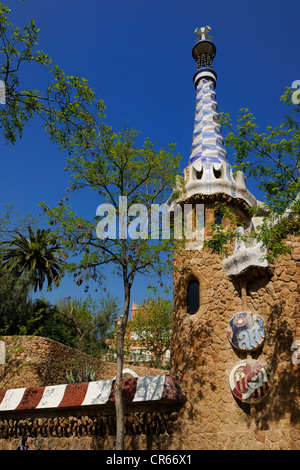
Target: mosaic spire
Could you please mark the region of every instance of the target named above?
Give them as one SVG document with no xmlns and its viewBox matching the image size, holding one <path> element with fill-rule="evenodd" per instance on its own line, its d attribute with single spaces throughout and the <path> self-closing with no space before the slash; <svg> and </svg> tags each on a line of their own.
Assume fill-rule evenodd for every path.
<svg viewBox="0 0 300 470">
<path fill-rule="evenodd" d="M 195 33 L 199 36 L 193 48 L 192 54 L 197 64 L 197 71 L 194 75 L 194 84 L 197 91 L 195 119 L 192 148 L 190 159 L 190 164 L 192 164 L 201 158 L 201 163 L 208 161 L 219 163 L 227 161 L 227 156 L 226 151 L 223 145 L 223 139 L 218 121 L 218 110 L 215 89 L 217 78 L 217 74 L 213 69 L 212 65 L 216 52 L 216 48 L 207 33 L 212 29 L 208 26 L 195 29 Z"/>
<path fill-rule="evenodd" d="M 213 60 L 216 54 L 216 48 L 209 33 L 211 29 L 208 25 L 195 30 L 197 39 L 193 47 L 192 53 L 197 69 L 194 75 L 193 79 L 197 94 L 192 147 L 188 165 L 185 169 L 185 183 L 183 191 L 183 198 L 187 199 L 195 195 L 226 194 L 234 198 L 243 199 L 251 206 L 257 203 L 255 198 L 246 187 L 246 178 L 242 171 L 234 172 L 228 160 L 218 119 L 218 110 L 215 90 L 217 79 L 217 75 L 213 68 Z"/>
</svg>

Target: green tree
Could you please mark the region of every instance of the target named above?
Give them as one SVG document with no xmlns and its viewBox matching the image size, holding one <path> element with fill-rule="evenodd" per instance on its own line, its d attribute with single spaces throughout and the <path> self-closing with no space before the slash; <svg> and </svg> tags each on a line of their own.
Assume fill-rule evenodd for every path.
<svg viewBox="0 0 300 470">
<path fill-rule="evenodd" d="M 0 30 L 2 61 L 0 75 L 6 86 L 6 105 L 0 109 L 0 126 L 3 132 L 5 142 L 14 143 L 18 137 L 22 135 L 25 124 L 36 114 L 42 118 L 43 126 L 48 133 L 51 140 L 69 152 L 68 166 L 73 172 L 72 189 L 90 188 L 115 207 L 118 216 L 119 195 L 127 197 L 129 205 L 136 203 L 149 205 L 161 201 L 165 202 L 166 192 L 174 185 L 179 159 L 173 156 L 174 147 L 157 151 L 148 139 L 142 147 L 132 145 L 136 135 L 132 130 L 117 134 L 107 126 L 101 126 L 104 110 L 103 100 L 96 101 L 94 92 L 88 85 L 86 79 L 75 76 L 67 76 L 52 60 L 48 55 L 37 49 L 38 31 L 33 20 L 21 30 L 8 21 L 9 9 L 6 5 L 0 4 Z M 121 236 L 117 241 L 109 238 L 100 241 L 94 235 L 94 223 L 77 216 L 71 209 L 60 211 L 49 212 L 60 223 L 61 233 L 68 233 L 70 240 L 65 240 L 65 246 L 72 255 L 78 254 L 80 262 L 74 261 L 70 269 L 81 269 L 86 277 L 96 279 L 103 275 L 100 268 L 109 263 L 122 278 L 124 287 L 124 310 L 123 319 L 118 338 L 118 352 L 116 390 L 117 428 L 117 448 L 123 448 L 124 432 L 124 413 L 121 393 L 122 363 L 122 347 L 129 310 L 130 292 L 136 274 L 148 274 L 154 270 L 160 277 L 167 265 L 161 253 L 163 244 L 156 240 L 150 245 L 144 238 L 132 239 L 130 243 Z M 43 92 L 35 88 L 30 90 L 23 87 L 21 82 L 23 65 L 38 66 L 45 72 L 49 84 Z"/>
<path fill-rule="evenodd" d="M 2 243 L 2 248 L 1 253 L 3 262 L 2 266 L 10 271 L 14 270 L 20 274 L 27 273 L 33 273 L 34 285 L 34 291 L 41 290 L 47 279 L 48 289 L 51 289 L 53 283 L 58 283 L 63 273 L 63 260 L 60 260 L 57 255 L 59 248 L 53 235 L 49 228 L 48 230 L 37 228 L 36 234 L 29 225 L 28 230 L 28 237 L 17 231 L 13 234 L 10 241 L 6 241 Z"/>
<path fill-rule="evenodd" d="M 58 314 L 68 322 L 75 334 L 76 340 L 73 345 L 83 352 L 98 357 L 102 355 L 106 348 L 106 340 L 111 329 L 115 323 L 118 311 L 118 299 L 109 295 L 94 299 L 90 296 L 84 299 L 73 299 L 69 298 L 61 300 L 56 307 Z"/>
<path fill-rule="evenodd" d="M 133 319 L 129 321 L 129 330 L 131 334 L 130 346 L 138 346 L 142 348 L 142 350 L 150 352 L 155 363 L 161 365 L 163 357 L 170 346 L 172 321 L 172 302 L 160 296 L 156 298 L 149 297 L 144 300 L 135 314 Z"/>
<path fill-rule="evenodd" d="M 289 112 L 284 118 L 282 123 L 278 126 L 268 125 L 262 133 L 254 116 L 248 108 L 241 109 L 235 126 L 229 113 L 220 113 L 220 121 L 226 133 L 224 142 L 227 147 L 231 147 L 234 151 L 235 163 L 234 167 L 241 170 L 248 176 L 254 178 L 259 188 L 263 192 L 264 198 L 263 204 L 251 208 L 252 215 L 263 215 L 263 221 L 256 231 L 251 233 L 250 237 L 262 242 L 267 251 L 268 258 L 272 259 L 287 253 L 292 254 L 290 245 L 285 242 L 290 234 L 300 234 L 300 225 L 299 221 L 300 209 L 300 137 L 299 118 L 300 106 L 292 101 L 292 92 L 288 87 L 280 100 L 289 107 Z M 213 224 L 212 241 L 205 245 L 222 250 L 223 246 L 234 237 L 231 230 L 225 231 Z"/>
<path fill-rule="evenodd" d="M 86 279 L 102 280 L 105 273 L 105 266 L 122 279 L 124 296 L 122 317 L 117 337 L 116 404 L 117 428 L 116 445 L 117 449 L 124 449 L 124 410 L 121 391 L 123 362 L 123 347 L 130 303 L 132 286 L 137 275 L 154 276 L 156 282 L 171 270 L 171 258 L 166 255 L 172 248 L 171 239 L 149 239 L 149 230 L 155 225 L 147 222 L 151 219 L 151 205 L 166 202 L 174 185 L 180 159 L 179 155 L 174 155 L 174 145 L 158 149 L 147 138 L 142 146 L 137 144 L 137 132 L 128 128 L 116 134 L 109 126 L 103 126 L 98 138 L 90 144 L 89 149 L 82 147 L 81 152 L 68 158 L 68 168 L 73 172 L 68 198 L 71 192 L 90 189 L 94 194 L 99 205 L 97 210 L 98 218 L 89 220 L 78 215 L 66 201 L 52 210 L 43 203 L 44 209 L 60 237 L 60 242 L 69 256 L 68 267 L 77 276 L 76 281 L 79 285 Z M 96 225 L 99 236 L 99 225 L 103 228 L 99 238 L 95 229 Z M 158 237 L 161 226 L 154 233 Z"/>
<path fill-rule="evenodd" d="M 5 83 L 5 105 L 0 107 L 0 126 L 6 143 L 15 143 L 18 137 L 22 136 L 24 127 L 29 120 L 36 115 L 40 117 L 44 128 L 49 135 L 51 141 L 59 144 L 60 148 L 65 148 L 70 152 L 79 145 L 88 145 L 89 139 L 94 136 L 95 120 L 103 117 L 104 104 L 102 100 L 95 101 L 95 92 L 90 88 L 86 79 L 76 76 L 69 76 L 44 52 L 38 49 L 39 30 L 32 19 L 28 25 L 20 27 L 14 25 L 7 19 L 11 11 L 7 5 L 0 3 L 0 55 L 1 59 L 0 78 Z M 38 87 L 30 89 L 23 86 L 24 71 L 29 65 L 33 82 L 38 76 L 40 81 L 49 83 L 44 90 L 39 90 Z"/>
<path fill-rule="evenodd" d="M 77 334 L 75 329 L 71 323 L 58 312 L 57 306 L 52 304 L 44 298 L 42 297 L 30 301 L 28 306 L 26 318 L 24 318 L 20 331 L 22 334 L 40 336 L 49 338 L 74 348 L 77 344 Z"/>
<path fill-rule="evenodd" d="M 26 324 L 29 311 L 30 311 L 30 291 L 32 290 L 33 282 L 32 277 L 29 275 L 20 276 L 14 271 L 9 271 L 2 268 L 0 263 L 0 335 L 9 335 L 22 334 L 24 330 L 23 326 Z"/>
<path fill-rule="evenodd" d="M 51 305 L 46 299 L 42 298 L 32 300 L 31 295 L 34 284 L 33 273 L 20 275 L 16 270 L 10 270 L 3 268 L 0 263 L 0 335 L 37 335 L 47 337 L 63 343 L 72 347 L 76 345 L 76 331 L 72 328 L 72 324 L 68 322 L 59 314 L 55 305 Z"/>
</svg>

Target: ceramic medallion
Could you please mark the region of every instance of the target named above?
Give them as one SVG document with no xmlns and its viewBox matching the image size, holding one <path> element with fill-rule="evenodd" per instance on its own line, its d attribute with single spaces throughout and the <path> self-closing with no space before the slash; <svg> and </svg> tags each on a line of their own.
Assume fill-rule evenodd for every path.
<svg viewBox="0 0 300 470">
<path fill-rule="evenodd" d="M 233 346 L 239 350 L 244 351 L 253 351 L 259 348 L 262 344 L 264 340 L 265 336 L 264 324 L 263 320 L 259 315 L 248 312 L 240 312 L 233 316 L 229 323 L 227 332 L 227 336 L 230 342 Z"/>
<path fill-rule="evenodd" d="M 235 397 L 244 402 L 250 404 L 256 404 L 263 400 L 270 390 L 269 378 L 268 376 L 267 367 L 255 360 L 251 359 L 241 361 L 235 365 L 231 371 L 229 378 L 230 387 L 232 392 Z"/>
</svg>

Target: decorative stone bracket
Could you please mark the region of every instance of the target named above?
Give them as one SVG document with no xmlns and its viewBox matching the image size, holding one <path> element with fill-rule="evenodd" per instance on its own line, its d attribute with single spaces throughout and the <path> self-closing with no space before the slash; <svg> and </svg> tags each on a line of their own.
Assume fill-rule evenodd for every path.
<svg viewBox="0 0 300 470">
<path fill-rule="evenodd" d="M 244 241 L 237 235 L 235 247 L 233 254 L 229 257 L 224 260 L 222 264 L 225 271 L 228 276 L 237 276 L 243 272 L 253 267 L 257 267 L 268 268 L 268 262 L 265 257 L 266 251 L 260 242 L 253 241 L 253 245 L 247 247 Z M 244 234 L 244 229 L 241 227 L 239 227 L 236 232 L 243 236 Z"/>
</svg>

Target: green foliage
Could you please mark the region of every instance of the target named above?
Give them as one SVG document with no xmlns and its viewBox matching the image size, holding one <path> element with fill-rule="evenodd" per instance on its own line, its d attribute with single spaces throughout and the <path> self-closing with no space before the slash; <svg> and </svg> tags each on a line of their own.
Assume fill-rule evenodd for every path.
<svg viewBox="0 0 300 470">
<path fill-rule="evenodd" d="M 23 334 L 30 335 L 36 335 L 49 338 L 76 349 L 78 342 L 78 334 L 72 322 L 71 322 L 66 318 L 61 315 L 56 306 L 51 304 L 44 298 L 39 298 L 30 303 L 31 307 L 29 311 L 23 326 L 22 325 Z"/>
<path fill-rule="evenodd" d="M 127 129 L 116 134 L 109 126 L 102 124 L 104 109 L 103 100 L 95 100 L 95 94 L 84 78 L 69 76 L 45 53 L 37 48 L 38 40 L 38 29 L 33 20 L 21 30 L 8 21 L 9 9 L 6 5 L 0 4 L 0 52 L 2 59 L 0 79 L 4 80 L 6 87 L 6 105 L 0 109 L 0 125 L 6 143 L 13 143 L 22 135 L 25 124 L 36 114 L 41 117 L 51 140 L 68 151 L 67 169 L 72 172 L 70 192 L 90 189 L 98 199 L 98 204 L 107 202 L 113 205 L 119 218 L 119 196 L 126 196 L 128 207 L 134 204 L 144 204 L 150 213 L 151 204 L 166 202 L 175 183 L 176 176 L 179 172 L 179 156 L 174 156 L 175 145 L 171 144 L 166 148 L 156 149 L 155 144 L 146 139 L 142 145 L 137 145 L 137 131 Z M 171 268 L 170 258 L 165 259 L 163 253 L 172 249 L 172 245 L 169 240 L 149 240 L 144 237 L 127 239 L 123 237 L 100 239 L 95 235 L 95 225 L 98 220 L 89 220 L 77 215 L 71 206 L 65 206 L 65 199 L 59 206 L 50 210 L 44 203 L 44 209 L 55 229 L 57 240 L 63 249 L 63 255 L 68 261 L 67 268 L 75 275 L 78 284 L 85 279 L 101 282 L 104 276 L 103 267 L 110 265 L 112 274 L 120 275 L 124 284 L 124 311 L 118 353 L 120 358 L 129 309 L 131 287 L 137 274 L 147 275 L 154 274 L 158 279 Z M 23 65 L 39 67 L 39 72 L 44 71 L 49 84 L 43 92 L 34 88 L 28 89 L 22 85 L 21 81 Z M 116 441 L 118 450 L 120 438 L 119 413 L 117 412 L 117 432 Z M 117 384 L 121 379 L 122 369 L 120 360 L 117 367 Z M 121 391 L 116 393 L 116 403 L 120 401 Z"/>
<path fill-rule="evenodd" d="M 258 240 L 263 242 L 268 251 L 268 256 L 272 259 L 290 251 L 290 247 L 284 242 L 289 233 L 299 233 L 300 200 L 299 196 L 300 190 L 300 138 L 299 119 L 300 106 L 291 102 L 291 89 L 287 89 L 280 100 L 290 107 L 290 111 L 279 126 L 268 125 L 264 132 L 260 132 L 258 125 L 255 118 L 248 108 L 240 109 L 240 115 L 234 127 L 229 113 L 221 113 L 220 122 L 227 132 L 224 145 L 234 148 L 235 168 L 244 171 L 248 176 L 253 177 L 264 194 L 264 203 L 252 209 L 253 215 L 261 214 L 263 208 L 264 216 L 264 222 L 254 234 Z"/>
<path fill-rule="evenodd" d="M 160 296 L 155 298 L 149 297 L 144 300 L 135 314 L 133 319 L 128 322 L 130 336 L 128 347 L 139 346 L 142 350 L 151 352 L 152 361 L 155 364 L 160 363 L 164 355 L 170 346 L 173 308 L 172 307 L 172 302 Z"/>
<path fill-rule="evenodd" d="M 12 206 L 6 206 L 4 214 L 0 218 L 1 251 L 0 266 L 0 334 L 17 335 L 24 334 L 45 336 L 60 342 L 73 346 L 75 333 L 70 325 L 63 318 L 59 317 L 56 308 L 43 298 L 32 300 L 31 293 L 42 279 L 38 279 L 39 270 L 45 281 L 49 276 L 49 284 L 54 283 L 54 270 L 47 270 L 51 265 L 51 260 L 56 258 L 56 243 L 49 230 L 43 231 L 38 228 L 35 220 L 30 215 L 22 219 L 17 212 L 12 210 Z M 28 232 L 28 223 L 35 227 L 35 231 L 31 226 Z M 26 231 L 30 237 L 25 237 Z"/>
<path fill-rule="evenodd" d="M 64 304 L 62 300 L 59 305 L 52 305 L 44 298 L 31 300 L 31 292 L 36 284 L 36 279 L 33 271 L 29 270 L 21 275 L 19 269 L 14 268 L 8 269 L 0 262 L 0 335 L 35 335 L 47 337 L 92 355 L 100 357 L 106 347 L 106 339 L 115 320 L 118 310 L 117 298 L 107 296 L 94 300 L 89 297 L 85 300 L 77 299 L 72 300 L 75 310 L 74 315 L 63 315 L 60 306 Z"/>
<path fill-rule="evenodd" d="M 177 175 L 176 184 L 176 188 L 174 188 L 170 198 L 169 199 L 169 203 L 170 203 L 179 199 L 182 198 L 183 189 L 185 184 L 185 180 L 183 176 L 179 175 Z"/>
<path fill-rule="evenodd" d="M 217 226 L 213 223 L 212 230 L 212 234 L 209 239 L 204 241 L 204 245 L 213 253 L 222 254 L 228 257 L 229 250 L 228 243 L 232 240 L 234 236 L 233 232 L 229 230 L 226 231 L 225 232 L 221 226 Z"/>
<path fill-rule="evenodd" d="M 95 357 L 101 357 L 106 348 L 106 340 L 114 323 L 117 313 L 116 299 L 106 298 L 95 301 L 88 299 L 83 300 L 74 299 L 75 310 L 72 316 L 62 314 L 62 309 L 57 305 L 52 305 L 44 298 L 31 300 L 30 293 L 34 282 L 26 275 L 20 276 L 16 273 L 0 269 L 0 335 L 30 335 L 47 337 Z M 61 300 L 60 305 L 64 304 Z"/>
<path fill-rule="evenodd" d="M 9 335 L 20 334 L 22 330 L 22 326 L 27 322 L 27 317 L 31 308 L 29 300 L 29 296 L 33 285 L 33 281 L 31 276 L 27 275 L 20 277 L 16 272 L 4 270 L 0 265 L 0 334 L 5 335 Z"/>
<path fill-rule="evenodd" d="M 239 217 L 226 203 L 216 202 L 215 205 L 215 213 L 221 214 L 222 219 L 222 223 L 217 225 L 216 221 L 208 224 L 210 228 L 209 236 L 204 241 L 204 248 L 206 248 L 212 253 L 218 254 L 224 257 L 228 256 L 234 245 L 235 241 L 248 241 L 247 237 L 243 234 L 236 231 L 236 227 L 243 227 L 243 224 Z M 250 236 L 253 236 L 252 232 Z"/>
<path fill-rule="evenodd" d="M 58 206 L 52 209 L 42 202 L 42 206 L 56 232 L 65 254 L 68 258 L 68 270 L 77 276 L 77 282 L 88 281 L 87 287 L 91 280 L 101 283 L 105 277 L 105 267 L 110 268 L 110 273 L 121 277 L 124 288 L 124 303 L 122 319 L 117 338 L 116 399 L 116 416 L 117 420 L 116 449 L 123 449 L 124 435 L 123 404 L 121 394 L 121 385 L 123 365 L 123 346 L 129 311 L 131 290 L 136 275 L 153 276 L 156 284 L 162 281 L 163 276 L 170 273 L 172 267 L 171 258 L 165 255 L 173 250 L 172 239 L 149 239 L 149 224 L 146 231 L 141 231 L 142 221 L 137 222 L 134 218 L 138 211 L 133 215 L 129 215 L 128 222 L 122 222 L 122 207 L 120 208 L 120 197 L 127 197 L 127 208 L 137 208 L 136 204 L 142 204 L 146 209 L 148 222 L 152 203 L 160 204 L 166 202 L 175 184 L 175 180 L 179 170 L 180 155 L 174 155 L 174 144 L 170 145 L 166 148 L 157 149 L 155 144 L 146 139 L 142 146 L 137 143 L 137 131 L 129 129 L 116 133 L 108 126 L 102 125 L 95 139 L 90 141 L 88 146 L 82 146 L 68 158 L 67 167 L 72 173 L 71 186 L 68 194 L 85 190 L 91 191 L 99 204 L 109 203 L 116 218 L 116 227 L 121 227 L 121 234 L 113 233 L 105 238 L 99 238 L 95 229 L 100 221 L 99 219 L 90 220 L 79 215 L 69 206 L 65 205 L 66 199 Z M 134 221 L 140 229 L 137 237 L 124 233 Z M 111 223 L 109 216 L 107 224 Z"/>
<path fill-rule="evenodd" d="M 28 231 L 28 225 L 33 229 L 37 228 L 39 224 L 39 219 L 34 218 L 31 214 L 27 214 L 21 217 L 19 212 L 10 204 L 3 204 L 1 211 L 2 215 L 0 215 L 0 233 L 1 243 L 10 242 L 12 234 L 14 234 L 18 232 L 23 233 Z"/>
<path fill-rule="evenodd" d="M 37 229 L 36 234 L 30 227 L 28 240 L 21 232 L 7 230 L 10 221 L 8 217 L 3 217 L 1 231 L 5 241 L 1 245 L 6 247 L 2 252 L 3 258 L 0 263 L 0 334 L 13 335 L 37 335 L 47 337 L 72 347 L 78 348 L 84 352 L 97 356 L 101 355 L 106 346 L 105 340 L 114 322 L 118 310 L 117 299 L 108 295 L 95 300 L 90 297 L 84 300 L 73 299 L 72 303 L 76 309 L 74 315 L 63 315 L 58 305 L 52 305 L 43 298 L 32 300 L 31 293 L 47 279 L 50 287 L 55 280 L 57 261 L 56 254 L 58 246 L 50 231 Z"/>
<path fill-rule="evenodd" d="M 110 331 L 114 324 L 118 313 L 118 298 L 107 295 L 93 299 L 90 295 L 85 299 L 62 299 L 56 307 L 59 318 L 65 320 L 73 332 L 72 336 L 73 342 L 72 346 L 82 351 L 95 357 L 100 357 L 106 349 L 106 340 Z"/>
<path fill-rule="evenodd" d="M 75 365 L 74 363 L 72 368 L 70 370 L 66 370 L 66 377 L 69 383 L 91 382 L 95 380 L 96 372 L 96 371 L 91 364 L 87 364 L 83 365 L 81 364 L 77 365 L 77 360 Z"/>
<path fill-rule="evenodd" d="M 76 341 L 76 332 L 68 322 L 58 314 L 56 308 L 43 298 L 32 300 L 30 295 L 33 285 L 33 280 L 27 275 L 19 276 L 19 274 L 12 271 L 11 272 L 0 268 L 0 334 L 5 335 L 35 335 L 47 337 L 74 348 Z"/>
<path fill-rule="evenodd" d="M 41 290 L 46 280 L 51 291 L 52 283 L 58 285 L 63 272 L 62 266 L 64 262 L 58 259 L 57 254 L 59 247 L 50 229 L 46 230 L 38 228 L 35 234 L 32 228 L 28 225 L 28 238 L 20 232 L 16 231 L 11 235 L 11 239 L 2 243 L 1 255 L 3 261 L 2 266 L 7 269 L 16 271 L 21 275 L 25 273 L 33 275 L 34 283 L 34 291 Z"/>
<path fill-rule="evenodd" d="M 0 78 L 5 82 L 6 90 L 6 104 L 0 108 L 0 128 L 2 129 L 5 142 L 14 144 L 18 137 L 22 136 L 25 124 L 36 114 L 42 118 L 43 126 L 50 136 L 50 140 L 59 144 L 61 148 L 66 148 L 70 153 L 74 147 L 88 144 L 89 140 L 94 134 L 95 122 L 103 117 L 104 105 L 102 100 L 96 101 L 94 91 L 90 88 L 86 79 L 75 76 L 67 76 L 63 70 L 44 52 L 38 49 L 39 31 L 33 19 L 22 28 L 12 24 L 8 19 L 11 10 L 8 6 L 0 3 L 0 55 L 1 59 Z M 48 85 L 43 91 L 34 88 L 30 89 L 24 88 L 22 84 L 23 70 L 30 64 L 33 78 L 35 72 L 44 75 Z"/>
<path fill-rule="evenodd" d="M 71 186 L 68 193 L 68 199 L 71 193 L 89 189 L 93 191 L 99 203 L 110 203 L 116 211 L 117 224 L 120 220 L 119 203 L 119 196 L 127 196 L 127 208 L 135 204 L 143 204 L 147 208 L 150 221 L 151 204 L 165 202 L 174 184 L 180 157 L 173 155 L 173 144 L 167 148 L 156 149 L 155 144 L 146 139 L 143 146 L 137 144 L 137 132 L 129 128 L 116 134 L 109 126 L 103 126 L 101 134 L 91 145 L 89 149 L 82 149 L 81 153 L 68 157 L 68 169 L 72 171 Z M 152 273 L 161 276 L 172 264 L 163 262 L 162 252 L 173 248 L 169 240 L 151 240 L 148 232 L 140 238 L 134 239 L 129 237 L 120 239 L 118 232 L 115 238 L 98 239 L 95 229 L 98 219 L 89 220 L 77 214 L 70 205 L 66 205 L 67 199 L 63 199 L 58 207 L 50 209 L 45 202 L 41 204 L 68 258 L 68 270 L 77 275 L 76 282 L 81 284 L 85 280 L 100 280 L 104 278 L 103 268 L 109 263 L 112 273 L 126 278 L 126 282 L 131 286 L 137 272 L 148 276 Z M 129 221 L 134 220 L 129 215 Z"/>
</svg>

